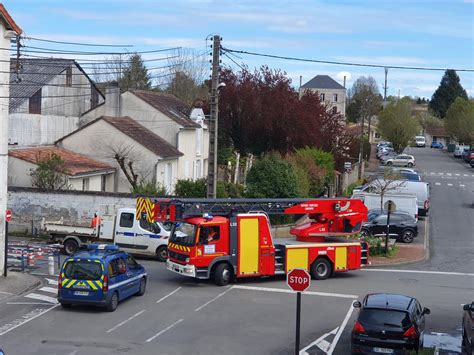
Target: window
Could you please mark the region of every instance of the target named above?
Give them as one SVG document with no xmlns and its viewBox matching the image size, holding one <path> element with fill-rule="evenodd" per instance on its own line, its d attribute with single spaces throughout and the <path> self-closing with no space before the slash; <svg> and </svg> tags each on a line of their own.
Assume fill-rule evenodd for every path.
<svg viewBox="0 0 474 355">
<path fill-rule="evenodd" d="M 337 107 L 333 107 L 332 109 L 332 113 L 335 114 L 337 114 Z"/>
<path fill-rule="evenodd" d="M 320 95 L 320 101 L 323 102 L 325 101 L 325 95 L 326 94 L 322 93 Z"/>
<path fill-rule="evenodd" d="M 407 328 L 411 323 L 409 315 L 407 312 L 386 309 L 376 309 L 364 308 L 359 315 L 359 321 L 364 324 L 369 324 L 373 326 L 385 326 L 386 322 L 394 326 L 393 327 Z"/>
<path fill-rule="evenodd" d="M 338 100 L 338 94 L 333 94 L 333 102 L 337 102 Z"/>
<path fill-rule="evenodd" d="M 387 215 L 383 215 L 378 217 L 374 220 L 378 223 L 376 224 L 382 225 L 386 225 L 387 223 Z"/>
<path fill-rule="evenodd" d="M 160 227 L 155 223 L 150 222 L 146 219 L 146 215 L 143 215 L 141 219 L 140 218 L 140 223 L 139 223 L 141 228 L 153 233 L 156 234 L 160 233 L 161 231 Z"/>
<path fill-rule="evenodd" d="M 71 66 L 66 69 L 66 86 L 71 87 L 72 85 L 72 68 Z"/>
<path fill-rule="evenodd" d="M 118 275 L 118 268 L 117 259 L 115 259 L 111 261 L 108 266 L 108 276 L 110 277 L 114 277 Z"/>
<path fill-rule="evenodd" d="M 119 273 L 125 273 L 127 269 L 126 264 L 124 259 L 120 257 L 121 258 L 116 259 L 117 261 L 118 269 Z"/>
<path fill-rule="evenodd" d="M 41 114 L 41 109 L 42 93 L 42 89 L 39 89 L 34 95 L 29 98 L 29 113 L 32 114 Z"/>
<path fill-rule="evenodd" d="M 129 268 L 129 269 L 133 269 L 138 267 L 139 265 L 136 261 L 132 256 L 128 255 L 126 261 Z"/>
<path fill-rule="evenodd" d="M 172 178 L 173 180 L 172 173 L 172 165 L 171 163 L 167 163 L 165 167 L 164 188 L 165 186 L 167 193 L 171 193 L 172 191 Z"/>
<path fill-rule="evenodd" d="M 84 191 L 88 191 L 89 189 L 89 178 L 85 178 L 83 179 L 82 180 L 82 190 Z"/>
<path fill-rule="evenodd" d="M 102 271 L 101 264 L 94 262 L 82 260 L 75 260 L 67 263 L 64 270 L 65 278 L 73 279 L 90 280 L 98 280 L 102 275 Z"/>
<path fill-rule="evenodd" d="M 378 139 L 380 138 L 380 134 L 377 132 L 375 132 L 375 138 Z"/>
<path fill-rule="evenodd" d="M 214 242 L 220 239 L 220 227 L 218 226 L 210 226 L 208 227 L 201 227 L 199 240 L 199 244 L 206 244 Z"/>
<path fill-rule="evenodd" d="M 198 128 L 196 131 L 196 155 L 199 156 L 201 155 L 202 143 L 203 134 L 203 130 L 202 128 Z"/>
<path fill-rule="evenodd" d="M 197 160 L 196 163 L 196 177 L 197 179 L 201 178 L 201 160 Z"/>
<path fill-rule="evenodd" d="M 122 227 L 129 228 L 133 227 L 134 219 L 134 214 L 132 213 L 122 213 L 120 217 L 120 221 L 119 226 Z"/>
</svg>

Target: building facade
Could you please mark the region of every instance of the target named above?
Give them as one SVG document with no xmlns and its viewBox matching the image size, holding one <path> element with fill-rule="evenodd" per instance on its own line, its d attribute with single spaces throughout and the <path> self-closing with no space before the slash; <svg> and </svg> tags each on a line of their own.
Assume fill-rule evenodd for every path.
<svg viewBox="0 0 474 355">
<path fill-rule="evenodd" d="M 345 118 L 346 100 L 346 91 L 345 87 L 341 85 L 333 79 L 327 75 L 317 75 L 309 81 L 300 87 L 299 93 L 301 98 L 307 91 L 313 92 L 318 94 L 321 102 L 325 104 L 332 112 L 340 114 Z"/>
</svg>

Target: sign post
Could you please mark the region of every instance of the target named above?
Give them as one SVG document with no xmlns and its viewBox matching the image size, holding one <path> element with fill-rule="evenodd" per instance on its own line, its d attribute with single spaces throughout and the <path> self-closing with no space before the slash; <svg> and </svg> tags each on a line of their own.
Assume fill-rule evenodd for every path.
<svg viewBox="0 0 474 355">
<path fill-rule="evenodd" d="M 396 211 L 396 205 L 394 201 L 390 200 L 389 200 L 384 204 L 384 208 L 387 212 L 387 224 L 386 228 L 385 247 L 385 253 L 386 257 L 388 253 L 389 230 L 390 226 L 390 215 L 391 213 Z"/>
<path fill-rule="evenodd" d="M 3 276 L 6 277 L 7 277 L 7 269 L 8 249 L 8 224 L 11 220 L 12 216 L 12 211 L 9 209 L 7 209 L 5 215 L 5 237 L 4 241 L 5 241 L 4 249 L 5 255 L 3 269 Z"/>
<path fill-rule="evenodd" d="M 290 288 L 297 293 L 296 318 L 296 324 L 295 347 L 295 355 L 299 355 L 300 343 L 300 334 L 301 312 L 301 292 L 304 292 L 310 286 L 310 282 L 311 278 L 308 272 L 304 269 L 294 269 L 287 273 L 287 283 Z"/>
</svg>

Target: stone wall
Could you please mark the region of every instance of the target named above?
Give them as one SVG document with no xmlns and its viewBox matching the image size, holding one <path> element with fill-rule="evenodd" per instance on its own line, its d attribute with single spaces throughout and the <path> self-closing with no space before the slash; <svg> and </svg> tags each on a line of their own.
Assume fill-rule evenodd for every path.
<svg viewBox="0 0 474 355">
<path fill-rule="evenodd" d="M 102 214 L 107 213 L 113 213 L 115 208 L 135 206 L 135 197 L 130 194 L 74 191 L 53 191 L 41 192 L 36 189 L 12 187 L 8 192 L 8 207 L 13 211 L 13 218 L 9 225 L 9 231 L 30 233 L 35 230 L 39 230 L 41 221 L 44 217 L 47 221 L 59 221 L 62 217 L 64 224 L 75 224 L 87 226 L 90 224 L 93 214 L 97 211 Z"/>
</svg>

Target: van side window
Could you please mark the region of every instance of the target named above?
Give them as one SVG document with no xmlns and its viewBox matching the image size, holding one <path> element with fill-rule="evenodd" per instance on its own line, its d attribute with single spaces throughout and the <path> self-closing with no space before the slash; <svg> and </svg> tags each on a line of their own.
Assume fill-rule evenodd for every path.
<svg viewBox="0 0 474 355">
<path fill-rule="evenodd" d="M 108 266 L 108 276 L 110 277 L 114 277 L 118 275 L 118 268 L 117 261 L 116 259 L 111 261 L 110 262 Z"/>
<path fill-rule="evenodd" d="M 126 266 L 125 260 L 121 257 L 117 259 L 117 261 L 118 269 L 119 273 L 125 273 L 127 269 Z"/>
<path fill-rule="evenodd" d="M 129 268 L 129 269 L 132 268 L 130 269 L 136 268 L 138 267 L 138 263 L 136 261 L 132 256 L 128 255 L 126 261 Z"/>
<path fill-rule="evenodd" d="M 134 218 L 134 214 L 132 213 L 122 213 L 120 217 L 120 224 L 119 222 L 120 227 L 130 228 L 133 227 Z"/>
<path fill-rule="evenodd" d="M 146 216 L 142 216 L 142 218 L 140 218 L 140 223 L 139 223 L 141 228 L 146 230 L 155 234 L 157 234 L 161 232 L 161 228 L 155 223 L 148 222 L 148 221 L 146 218 Z"/>
</svg>

